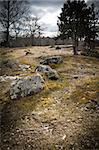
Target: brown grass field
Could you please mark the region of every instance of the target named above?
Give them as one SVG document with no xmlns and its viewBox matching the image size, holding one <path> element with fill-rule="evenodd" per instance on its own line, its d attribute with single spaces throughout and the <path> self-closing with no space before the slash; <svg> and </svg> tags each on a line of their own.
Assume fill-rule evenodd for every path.
<svg viewBox="0 0 99 150">
<path fill-rule="evenodd" d="M 30 47 L 22 48 L 0 49 L 1 61 L 5 59 L 9 59 L 12 61 L 18 62 L 20 64 L 26 64 L 31 66 L 31 70 L 23 71 L 16 68 L 1 68 L 1 75 L 5 74 L 9 76 L 31 76 L 35 74 L 35 68 L 39 63 L 43 57 L 47 56 L 58 55 L 62 55 L 64 58 L 63 63 L 59 64 L 52 64 L 51 67 L 55 69 L 59 74 L 60 78 L 56 81 L 52 81 L 45 78 L 45 87 L 43 91 L 37 94 L 18 99 L 19 100 L 10 100 L 9 96 L 10 82 L 9 80 L 0 82 L 0 100 L 1 122 L 1 150 L 99 150 L 99 97 L 98 93 L 99 87 L 98 83 L 99 79 L 99 63 L 98 59 L 90 57 L 80 56 L 82 55 L 73 56 L 71 48 L 63 48 L 59 50 L 47 46 L 43 47 Z M 28 55 L 26 55 L 26 51 L 30 51 Z"/>
</svg>

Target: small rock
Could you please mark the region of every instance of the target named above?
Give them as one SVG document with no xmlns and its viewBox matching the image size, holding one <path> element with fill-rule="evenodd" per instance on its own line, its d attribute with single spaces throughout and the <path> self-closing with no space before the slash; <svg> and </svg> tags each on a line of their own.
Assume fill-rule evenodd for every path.
<svg viewBox="0 0 99 150">
<path fill-rule="evenodd" d="M 66 136 L 65 134 L 62 138 L 62 140 L 65 140 Z"/>
<path fill-rule="evenodd" d="M 61 49 L 61 47 L 57 46 L 56 49 L 57 50 Z"/>
<path fill-rule="evenodd" d="M 74 79 L 78 79 L 78 76 L 74 76 Z"/>
<path fill-rule="evenodd" d="M 30 65 L 21 64 L 19 65 L 20 69 L 18 70 L 27 71 L 25 70 L 30 70 Z"/>
<path fill-rule="evenodd" d="M 48 72 L 48 78 L 52 80 L 56 80 L 59 79 L 59 75 L 58 75 L 56 70 L 53 69 L 52 71 Z"/>
<path fill-rule="evenodd" d="M 50 66 L 46 65 L 38 65 L 35 70 L 35 71 L 39 72 L 46 73 L 52 70 L 52 68 Z"/>
<path fill-rule="evenodd" d="M 25 55 L 28 55 L 30 52 L 27 51 Z"/>
<path fill-rule="evenodd" d="M 30 52 L 30 50 L 26 51 L 24 52 L 26 52 L 25 55 L 33 54 Z"/>
<path fill-rule="evenodd" d="M 52 45 L 51 44 L 50 48 L 54 48 L 56 46 Z"/>
</svg>

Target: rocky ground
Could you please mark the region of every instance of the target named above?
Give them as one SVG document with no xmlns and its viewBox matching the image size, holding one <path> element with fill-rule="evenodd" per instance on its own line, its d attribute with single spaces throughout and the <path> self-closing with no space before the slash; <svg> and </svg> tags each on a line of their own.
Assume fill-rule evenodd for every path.
<svg viewBox="0 0 99 150">
<path fill-rule="evenodd" d="M 1 64 L 0 83 L 0 94 L 1 130 L 1 150 L 99 150 L 99 113 L 98 84 L 99 78 L 98 74 L 99 68 L 99 64 L 98 59 L 89 57 L 79 56 L 72 56 L 71 52 L 71 48 L 67 48 L 56 50 L 54 48 L 44 47 L 28 47 L 30 48 L 8 49 L 1 49 Z M 14 100 L 11 100 L 9 93 L 11 82 L 17 78 L 22 77 L 31 76 L 35 75 L 35 69 L 39 63 L 45 57 L 51 56 L 54 55 L 61 55 L 64 61 L 59 64 L 49 64 L 51 68 L 56 70 L 59 76 L 58 80 L 51 80 L 44 76 L 45 85 L 43 90 L 37 94 L 35 94 Z M 8 62 L 6 61 L 11 60 Z"/>
</svg>

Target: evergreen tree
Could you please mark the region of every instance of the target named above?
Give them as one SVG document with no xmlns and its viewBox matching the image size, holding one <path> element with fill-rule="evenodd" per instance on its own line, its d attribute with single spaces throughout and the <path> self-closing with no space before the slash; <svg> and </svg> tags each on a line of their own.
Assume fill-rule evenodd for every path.
<svg viewBox="0 0 99 150">
<path fill-rule="evenodd" d="M 91 39 L 95 40 L 96 34 L 96 23 L 97 21 L 94 7 L 93 3 L 88 9 L 88 7 L 85 1 L 84 0 L 80 1 L 81 0 L 76 0 L 70 1 L 72 0 L 68 0 L 65 2 L 59 17 L 58 18 L 58 25 L 60 33 L 60 36 L 63 38 L 71 38 L 73 43 L 73 51 L 75 56 L 77 54 L 78 46 L 79 39 L 84 38 L 85 38 L 87 43 L 89 43 L 89 45 L 91 45 L 90 41 Z"/>
<path fill-rule="evenodd" d="M 95 9 L 95 6 L 93 2 L 89 8 L 89 12 L 87 20 L 87 24 L 85 32 L 85 42 L 87 46 L 87 49 L 92 50 L 94 50 L 95 46 L 95 40 L 98 35 L 97 36 L 98 29 L 97 31 L 98 27 L 98 13 Z"/>
</svg>

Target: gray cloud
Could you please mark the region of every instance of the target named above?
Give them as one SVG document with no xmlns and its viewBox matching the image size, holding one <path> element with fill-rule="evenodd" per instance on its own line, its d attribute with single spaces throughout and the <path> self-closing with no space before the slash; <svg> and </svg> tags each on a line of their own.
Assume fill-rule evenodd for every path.
<svg viewBox="0 0 99 150">
<path fill-rule="evenodd" d="M 61 9 L 63 6 L 64 1 L 67 1 L 65 0 L 30 0 L 31 2 L 31 6 L 32 14 L 36 16 L 41 18 L 40 20 L 44 27 L 45 27 L 45 31 L 46 35 L 50 35 L 50 36 L 54 34 L 52 33 L 56 33 L 58 31 L 57 22 L 57 15 L 58 17 L 61 11 Z M 98 9 L 99 7 L 99 0 L 86 0 L 89 5 L 90 5 L 93 1 L 94 3 Z"/>
<path fill-rule="evenodd" d="M 31 3 L 34 5 L 41 6 L 45 7 L 43 6 L 59 6 L 63 4 L 64 0 L 31 0 Z"/>
<path fill-rule="evenodd" d="M 31 9 L 33 15 L 38 17 L 42 17 L 43 16 L 45 12 L 43 8 L 38 7 L 34 6 L 32 6 Z"/>
<path fill-rule="evenodd" d="M 98 12 L 97 16 L 99 20 L 99 0 L 89 0 L 87 1 L 88 5 L 92 5 L 90 4 L 94 3 L 96 10 L 96 12 Z"/>
<path fill-rule="evenodd" d="M 31 8 L 32 14 L 40 18 L 41 23 L 41 25 L 42 23 L 45 28 L 46 35 L 48 36 L 50 35 L 50 37 L 52 33 L 52 36 L 55 31 L 55 34 L 58 30 L 57 23 L 57 16 L 59 15 L 62 5 L 63 7 L 64 0 L 31 0 Z M 47 34 L 48 31 L 48 35 Z"/>
<path fill-rule="evenodd" d="M 88 0 L 87 3 L 89 4 L 94 3 L 96 7 L 99 7 L 99 0 Z"/>
</svg>

